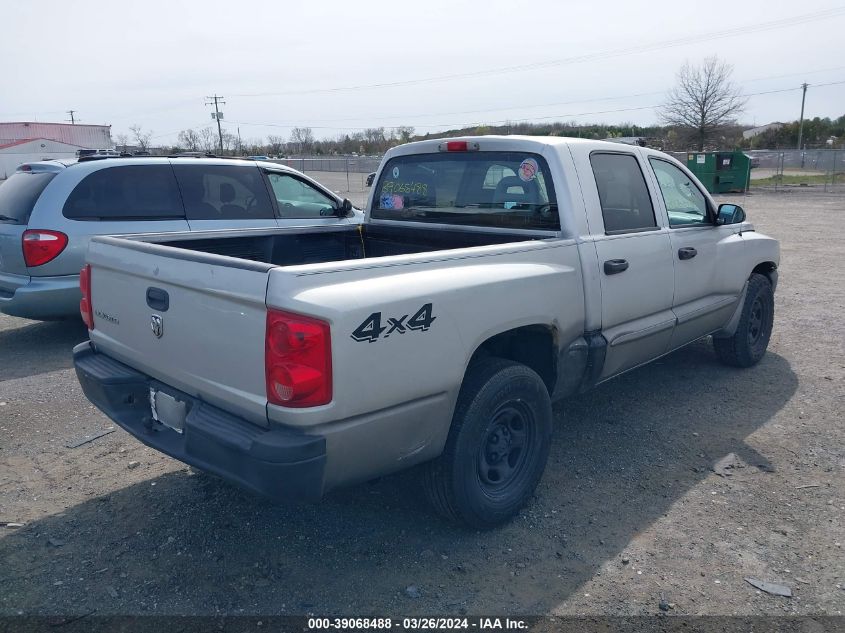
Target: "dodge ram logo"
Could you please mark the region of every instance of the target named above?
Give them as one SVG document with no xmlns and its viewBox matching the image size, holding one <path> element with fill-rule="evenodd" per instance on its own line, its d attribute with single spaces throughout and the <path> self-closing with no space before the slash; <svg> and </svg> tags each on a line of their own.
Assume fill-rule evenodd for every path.
<svg viewBox="0 0 845 633">
<path fill-rule="evenodd" d="M 151 327 L 152 331 L 157 338 L 161 338 L 163 335 L 163 320 L 161 316 L 154 313 L 151 317 Z"/>
</svg>

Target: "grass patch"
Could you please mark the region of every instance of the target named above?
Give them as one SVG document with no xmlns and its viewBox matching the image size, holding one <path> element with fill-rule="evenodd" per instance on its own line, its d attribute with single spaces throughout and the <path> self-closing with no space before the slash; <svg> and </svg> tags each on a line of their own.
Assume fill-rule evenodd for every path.
<svg viewBox="0 0 845 633">
<path fill-rule="evenodd" d="M 751 185 L 816 185 L 831 184 L 835 182 L 841 183 L 845 182 L 845 173 L 839 172 L 833 175 L 833 181 L 830 175 L 809 174 L 805 175 L 793 175 L 789 174 L 772 176 L 760 179 L 751 179 Z"/>
</svg>

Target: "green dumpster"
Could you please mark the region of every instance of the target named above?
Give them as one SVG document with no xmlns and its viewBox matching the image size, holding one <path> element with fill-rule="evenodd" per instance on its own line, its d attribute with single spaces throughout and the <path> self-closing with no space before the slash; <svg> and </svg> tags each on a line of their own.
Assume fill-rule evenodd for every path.
<svg viewBox="0 0 845 633">
<path fill-rule="evenodd" d="M 732 151 L 728 152 L 706 152 L 688 153 L 687 167 L 702 183 L 710 193 L 720 193 L 745 192 L 749 186 L 751 162 L 749 157 L 743 151 Z"/>
</svg>

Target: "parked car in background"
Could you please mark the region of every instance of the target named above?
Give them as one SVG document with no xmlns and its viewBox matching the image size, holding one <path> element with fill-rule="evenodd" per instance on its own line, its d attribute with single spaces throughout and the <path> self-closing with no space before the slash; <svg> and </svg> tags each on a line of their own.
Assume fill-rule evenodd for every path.
<svg viewBox="0 0 845 633">
<path fill-rule="evenodd" d="M 31 319 L 53 319 L 78 316 L 80 270 L 83 266 L 89 238 L 94 235 L 151 233 L 219 229 L 273 228 L 308 225 L 342 225 L 363 220 L 349 202 L 298 171 L 277 164 L 238 159 L 181 157 L 107 158 L 93 157 L 76 162 L 44 161 L 23 164 L 0 188 L 0 312 Z"/>
<path fill-rule="evenodd" d="M 98 157 L 120 157 L 120 152 L 113 149 L 81 149 L 76 151 L 76 156 L 79 158 L 95 156 Z"/>
</svg>

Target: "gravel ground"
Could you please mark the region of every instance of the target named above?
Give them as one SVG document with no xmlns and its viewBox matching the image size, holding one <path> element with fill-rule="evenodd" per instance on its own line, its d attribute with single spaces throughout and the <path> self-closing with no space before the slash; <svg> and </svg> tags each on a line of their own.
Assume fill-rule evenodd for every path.
<svg viewBox="0 0 845 633">
<path fill-rule="evenodd" d="M 37 323 L 0 315 L 0 521 L 25 524 L 21 527 L 0 527 L 0 615 L 86 613 L 94 609 L 101 614 L 460 614 L 465 613 L 638 615 L 658 613 L 661 598 L 671 614 L 841 614 L 845 608 L 845 528 L 845 434 L 842 423 L 845 406 L 845 283 L 832 264 L 845 259 L 845 199 L 794 193 L 739 198 L 757 228 L 782 240 L 781 278 L 776 300 L 775 329 L 767 357 L 750 371 L 719 366 L 708 342 L 698 343 L 556 407 L 557 424 L 547 470 L 534 499 L 513 523 L 491 532 L 466 531 L 440 521 L 421 500 L 413 471 L 334 493 L 317 505 L 273 506 L 147 449 L 120 429 L 75 449 L 66 445 L 113 425 L 84 399 L 71 367 L 70 348 L 86 336 L 80 323 Z M 745 576 L 788 585 L 792 599 L 761 593 L 745 581 Z M 730 453 L 737 457 L 729 477 L 718 476 L 711 467 Z"/>
</svg>

